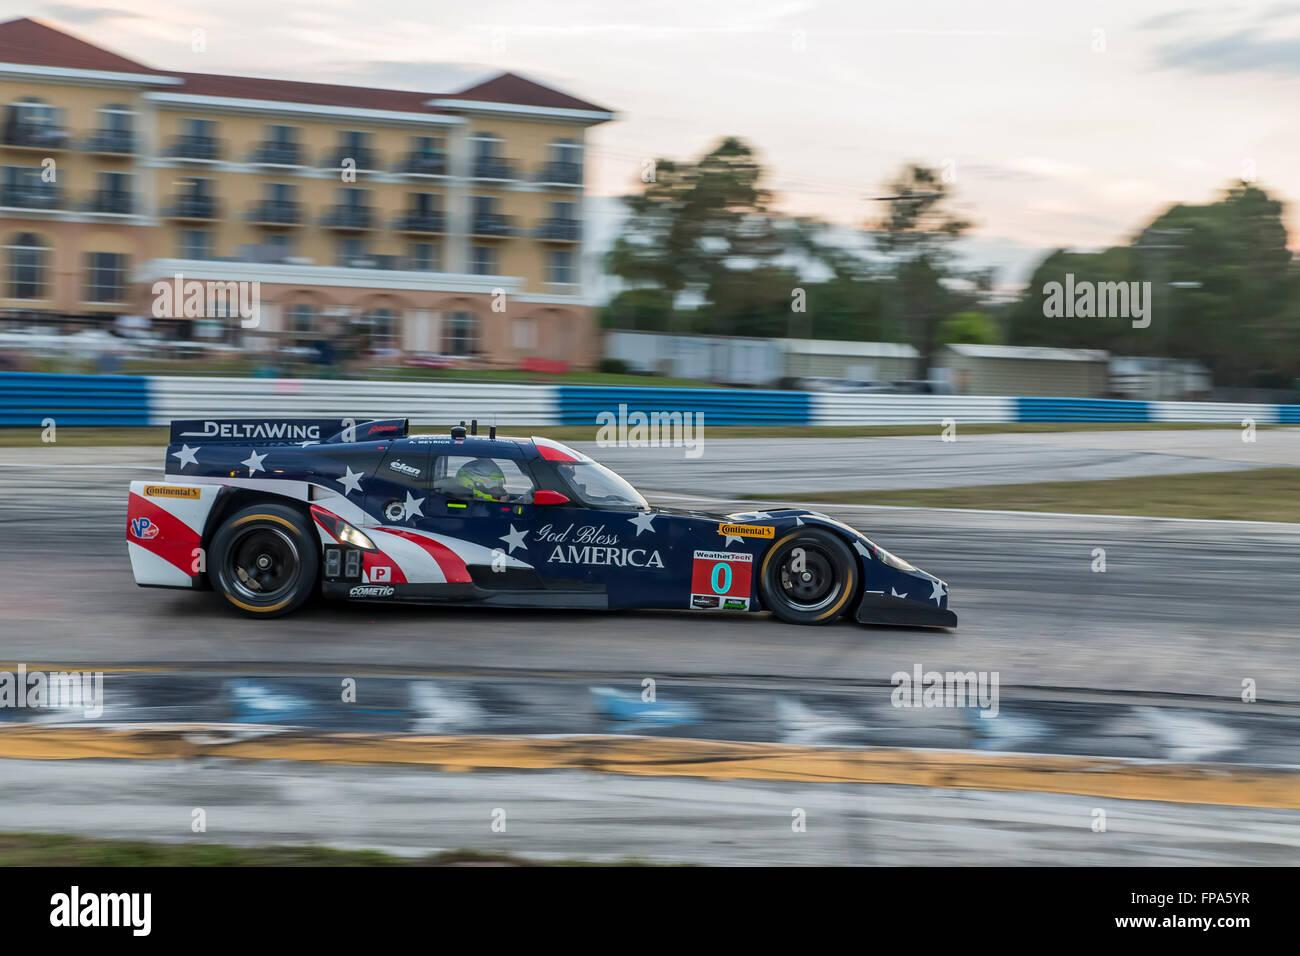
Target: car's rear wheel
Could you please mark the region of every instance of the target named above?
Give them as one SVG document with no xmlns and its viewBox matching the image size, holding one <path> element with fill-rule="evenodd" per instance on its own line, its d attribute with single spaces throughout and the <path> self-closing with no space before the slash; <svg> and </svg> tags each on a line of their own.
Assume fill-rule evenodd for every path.
<svg viewBox="0 0 1300 956">
<path fill-rule="evenodd" d="M 802 527 L 776 541 L 764 556 L 760 570 L 759 591 L 764 605 L 783 621 L 796 624 L 825 624 L 843 613 L 856 590 L 858 578 L 858 562 L 846 543 L 831 532 L 816 528 Z"/>
<path fill-rule="evenodd" d="M 275 617 L 290 613 L 300 607 L 312 594 L 319 569 L 319 547 L 315 536 L 303 516 L 291 507 L 270 503 L 243 508 L 225 521 L 213 537 L 209 550 L 210 578 L 215 588 L 234 606 L 246 614 L 259 617 Z"/>
</svg>

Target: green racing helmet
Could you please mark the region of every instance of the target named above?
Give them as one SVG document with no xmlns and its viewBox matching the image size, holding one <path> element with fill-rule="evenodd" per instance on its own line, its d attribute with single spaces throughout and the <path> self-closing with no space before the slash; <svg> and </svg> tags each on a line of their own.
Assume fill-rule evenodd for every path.
<svg viewBox="0 0 1300 956">
<path fill-rule="evenodd" d="M 470 497 L 480 500 L 495 501 L 505 501 L 506 493 L 504 485 L 504 476 L 500 468 L 493 460 L 486 458 L 475 458 L 461 466 L 457 472 L 456 479 L 459 486 L 468 491 Z"/>
</svg>

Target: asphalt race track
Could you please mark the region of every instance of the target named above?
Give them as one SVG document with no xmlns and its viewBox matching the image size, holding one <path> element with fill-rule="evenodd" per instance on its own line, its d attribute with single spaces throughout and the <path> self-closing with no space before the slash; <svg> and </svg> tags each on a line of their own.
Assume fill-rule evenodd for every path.
<svg viewBox="0 0 1300 956">
<path fill-rule="evenodd" d="M 0 526 L 7 541 L 0 560 L 0 601 L 5 613 L 0 660 L 111 665 L 200 662 L 307 672 L 315 665 L 447 670 L 481 668 L 624 674 L 632 687 L 647 675 L 741 675 L 879 683 L 919 662 L 927 669 L 996 670 L 1007 687 L 1071 688 L 1237 698 L 1244 678 L 1256 680 L 1260 700 L 1295 701 L 1300 697 L 1300 657 L 1295 650 L 1295 623 L 1300 617 L 1300 527 L 1292 525 L 890 510 L 823 508 L 866 531 L 880 543 L 948 581 L 961 626 L 952 632 L 838 625 L 796 629 L 761 615 L 683 612 L 584 613 L 327 605 L 269 623 L 238 618 L 215 595 L 135 588 L 124 549 L 126 481 L 157 475 L 159 449 L 6 449 L 0 466 Z M 1107 572 L 1093 573 L 1093 548 L 1105 548 Z M 1260 434 L 1286 435 L 1287 449 L 1297 445 L 1291 429 Z M 655 486 L 668 488 L 670 476 L 661 469 Z M 1275 447 L 1275 459 L 1292 453 Z"/>
<path fill-rule="evenodd" d="M 685 447 L 599 448 L 593 443 L 574 443 L 640 487 L 719 496 L 759 493 L 781 495 L 830 491 L 929 488 L 1042 481 L 1093 480 L 1122 477 L 1238 470 L 1274 466 L 1300 466 L 1300 428 L 1257 429 L 1254 442 L 1242 441 L 1243 429 L 1136 430 L 979 434 L 963 435 L 958 425 L 956 442 L 941 441 L 937 425 L 934 435 L 864 438 L 772 439 L 707 439 L 700 457 L 689 458 Z M 817 449 L 813 454 L 791 452 L 798 447 Z"/>
</svg>

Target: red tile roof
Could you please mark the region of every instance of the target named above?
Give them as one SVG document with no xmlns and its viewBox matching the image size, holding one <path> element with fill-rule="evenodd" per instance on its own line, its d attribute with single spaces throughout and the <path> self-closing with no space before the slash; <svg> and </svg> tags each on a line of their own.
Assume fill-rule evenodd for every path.
<svg viewBox="0 0 1300 956">
<path fill-rule="evenodd" d="M 132 73 L 158 73 L 148 67 L 103 49 L 31 18 L 22 18 L 0 23 L 0 62 L 18 64 Z"/>
<path fill-rule="evenodd" d="M 539 107 L 611 112 L 606 108 L 587 102 L 554 89 L 534 82 L 516 74 L 507 72 L 479 84 L 443 98 L 471 100 Z"/>
<path fill-rule="evenodd" d="M 352 108 L 413 112 L 441 112 L 424 106 L 435 94 L 408 91 L 262 78 L 193 73 L 169 73 L 183 79 L 184 85 L 175 90 L 186 94 L 259 100 L 292 102 Z"/>
<path fill-rule="evenodd" d="M 0 62 L 5 63 L 171 76 L 182 80 L 182 85 L 170 87 L 173 92 L 211 96 L 407 112 L 446 112 L 449 107 L 435 108 L 424 105 L 431 99 L 482 101 L 529 107 L 556 108 L 606 112 L 610 111 L 512 73 L 505 73 L 456 93 L 431 93 L 261 78 L 156 70 L 108 51 L 31 18 L 21 18 L 0 23 Z"/>
</svg>

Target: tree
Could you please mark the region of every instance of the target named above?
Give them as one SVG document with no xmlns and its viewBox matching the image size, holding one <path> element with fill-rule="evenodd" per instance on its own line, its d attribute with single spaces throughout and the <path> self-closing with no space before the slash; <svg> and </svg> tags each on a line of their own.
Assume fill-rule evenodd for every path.
<svg viewBox="0 0 1300 956">
<path fill-rule="evenodd" d="M 893 283 L 894 315 L 902 335 L 922 353 L 923 371 L 928 370 L 930 359 L 938 344 L 936 336 L 939 323 L 953 308 L 954 298 L 945 282 L 959 275 L 953 267 L 953 245 L 972 225 L 952 209 L 953 198 L 948 185 L 936 169 L 909 163 L 886 186 L 886 195 L 877 198 L 887 203 L 885 215 L 873 226 L 875 247 L 889 260 Z"/>
</svg>

